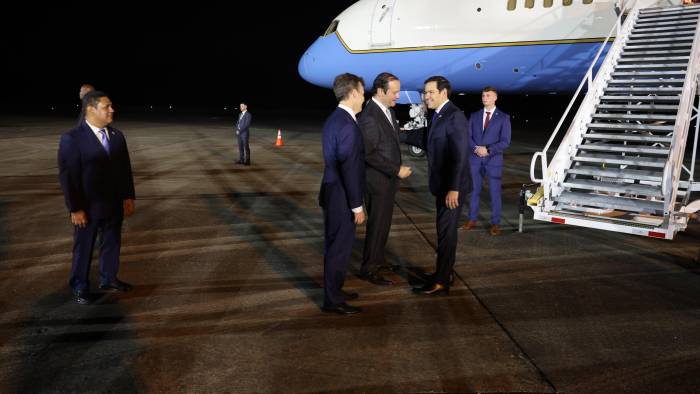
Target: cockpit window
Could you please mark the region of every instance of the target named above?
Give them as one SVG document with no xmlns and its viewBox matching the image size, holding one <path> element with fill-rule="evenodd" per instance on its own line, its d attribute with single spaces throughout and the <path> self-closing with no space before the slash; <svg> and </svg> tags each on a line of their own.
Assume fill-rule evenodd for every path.
<svg viewBox="0 0 700 394">
<path fill-rule="evenodd" d="M 325 37 L 332 34 L 336 32 L 339 22 L 338 20 L 333 20 L 322 36 Z"/>
<path fill-rule="evenodd" d="M 511 11 L 514 10 L 515 10 L 517 4 L 517 0 L 508 0 L 507 6 L 507 10 Z"/>
</svg>

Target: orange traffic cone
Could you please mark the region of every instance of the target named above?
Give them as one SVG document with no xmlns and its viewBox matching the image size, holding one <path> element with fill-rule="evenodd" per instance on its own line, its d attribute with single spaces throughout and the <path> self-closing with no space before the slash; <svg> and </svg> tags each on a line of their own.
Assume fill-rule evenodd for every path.
<svg viewBox="0 0 700 394">
<path fill-rule="evenodd" d="M 278 129 L 278 132 L 276 141 L 275 146 L 281 147 L 282 145 L 283 147 L 283 142 L 281 134 L 281 129 Z"/>
</svg>

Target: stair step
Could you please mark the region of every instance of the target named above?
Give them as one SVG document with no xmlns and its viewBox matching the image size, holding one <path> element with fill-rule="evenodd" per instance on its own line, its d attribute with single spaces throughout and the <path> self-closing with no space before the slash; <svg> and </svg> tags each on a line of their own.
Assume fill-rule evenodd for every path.
<svg viewBox="0 0 700 394">
<path fill-rule="evenodd" d="M 648 114 L 605 114 L 597 113 L 593 115 L 593 119 L 618 120 L 628 120 L 651 121 L 675 121 L 676 117 L 675 115 Z"/>
<path fill-rule="evenodd" d="M 650 33 L 638 32 L 640 33 L 634 31 L 629 35 L 629 39 L 641 39 L 651 37 L 675 37 L 693 35 L 695 31 L 694 27 L 692 30 L 684 29 L 678 29 L 673 31 L 667 32 L 654 32 Z"/>
<path fill-rule="evenodd" d="M 646 25 L 656 23 L 670 22 L 674 22 L 684 20 L 697 20 L 698 18 L 697 14 L 692 14 L 684 15 L 680 15 L 670 16 L 661 16 L 654 18 L 641 18 L 637 19 L 637 24 L 636 22 L 634 26 L 636 27 L 640 25 Z"/>
<path fill-rule="evenodd" d="M 625 51 L 643 50 L 652 49 L 659 49 L 682 48 L 692 48 L 692 41 L 690 42 L 685 42 L 674 44 L 663 44 L 641 45 L 629 45 L 629 43 L 623 47 Z"/>
<path fill-rule="evenodd" d="M 691 47 L 686 49 L 668 50 L 644 51 L 623 51 L 621 56 L 628 58 L 634 56 L 645 56 L 668 55 L 690 55 Z"/>
<path fill-rule="evenodd" d="M 623 145 L 601 144 L 583 144 L 576 147 L 582 151 L 611 152 L 620 153 L 639 154 L 662 155 L 669 155 L 670 150 L 666 148 L 658 148 L 641 145 Z"/>
<path fill-rule="evenodd" d="M 618 79 L 614 78 L 608 82 L 610 84 L 627 84 L 631 85 L 648 84 L 664 85 L 667 84 L 683 84 L 685 81 L 685 79 L 675 78 L 660 78 L 638 79 Z"/>
<path fill-rule="evenodd" d="M 636 133 L 618 133 L 614 134 L 600 133 L 585 133 L 582 138 L 589 140 L 610 140 L 623 141 L 638 142 L 661 143 L 671 143 L 672 139 L 672 136 L 652 135 L 644 135 Z"/>
<path fill-rule="evenodd" d="M 683 88 L 681 87 L 607 87 L 604 92 L 607 93 L 613 92 L 616 93 L 648 93 L 652 94 L 667 93 L 681 93 Z"/>
<path fill-rule="evenodd" d="M 626 45 L 640 45 L 658 43 L 667 43 L 671 42 L 671 43 L 679 41 L 688 41 L 693 42 L 693 36 L 683 37 L 671 37 L 667 38 L 649 39 L 635 39 L 629 38 Z"/>
<path fill-rule="evenodd" d="M 655 131 L 662 132 L 673 132 L 674 126 L 672 125 L 644 125 L 636 123 L 590 123 L 586 125 L 589 129 L 596 130 L 626 130 L 647 131 L 651 132 Z"/>
<path fill-rule="evenodd" d="M 635 170 L 615 168 L 608 168 L 585 166 L 580 165 L 566 170 L 567 174 L 577 175 L 596 176 L 602 177 L 635 180 L 645 181 L 660 182 L 662 181 L 663 173 L 659 171 L 639 170 Z"/>
<path fill-rule="evenodd" d="M 638 64 L 626 65 L 624 64 L 615 66 L 615 70 L 623 70 L 632 69 L 636 70 L 641 69 L 680 69 L 684 70 L 687 69 L 688 63 L 668 63 L 666 64 Z"/>
<path fill-rule="evenodd" d="M 694 14 L 698 12 L 698 7 L 694 6 L 684 6 L 682 7 L 673 7 L 657 8 L 653 8 L 641 9 L 639 13 L 639 18 L 647 18 L 657 16 L 665 16 L 675 14 Z"/>
<path fill-rule="evenodd" d="M 561 183 L 562 187 L 588 190 L 604 192 L 631 194 L 642 196 L 663 198 L 660 186 L 655 186 L 635 184 L 623 182 L 619 183 L 592 180 L 578 179 L 572 179 Z"/>
<path fill-rule="evenodd" d="M 595 163 L 600 163 L 620 165 L 629 165 L 645 167 L 664 168 L 666 162 L 665 158 L 636 157 L 630 156 L 597 154 L 579 153 L 573 157 L 573 160 L 578 162 Z"/>
<path fill-rule="evenodd" d="M 685 76 L 686 72 L 684 71 L 645 71 L 637 72 L 629 71 L 627 72 L 615 72 L 611 73 L 611 77 L 624 77 L 628 76 L 633 77 L 666 77 L 670 78 L 676 76 Z"/>
<path fill-rule="evenodd" d="M 627 101 L 631 102 L 648 101 L 680 102 L 680 96 L 623 96 L 605 95 L 601 97 L 601 101 Z"/>
<path fill-rule="evenodd" d="M 697 16 L 690 15 L 663 21 L 659 21 L 655 20 L 649 21 L 638 21 L 634 26 L 634 31 L 640 29 L 659 28 L 674 27 L 697 26 Z"/>
<path fill-rule="evenodd" d="M 669 57 L 643 57 L 639 58 L 629 57 L 623 57 L 617 60 L 621 63 L 640 62 L 680 62 L 689 60 L 691 58 L 688 56 L 671 56 Z"/>
<path fill-rule="evenodd" d="M 598 104 L 595 108 L 606 110 L 633 111 L 660 111 L 677 112 L 679 106 L 675 105 L 654 105 L 656 104 L 648 105 L 627 105 L 605 104 Z"/>
<path fill-rule="evenodd" d="M 636 33 L 632 32 L 629 36 L 629 40 L 643 40 L 648 38 L 671 37 L 675 38 L 686 37 L 693 37 L 695 34 L 695 29 L 691 30 L 670 31 L 663 33 Z"/>
<path fill-rule="evenodd" d="M 636 27 L 630 35 L 642 34 L 646 34 L 674 32 L 680 32 L 682 31 L 691 34 L 695 31 L 697 26 L 696 23 L 691 23 L 689 24 L 679 24 L 663 26 L 642 26 Z"/>
<path fill-rule="evenodd" d="M 602 208 L 613 209 L 636 212 L 655 213 L 664 209 L 664 205 L 662 201 L 655 201 L 609 196 L 592 194 L 586 193 L 568 192 L 564 192 L 559 196 L 553 199 L 560 203 L 576 204 Z"/>
</svg>

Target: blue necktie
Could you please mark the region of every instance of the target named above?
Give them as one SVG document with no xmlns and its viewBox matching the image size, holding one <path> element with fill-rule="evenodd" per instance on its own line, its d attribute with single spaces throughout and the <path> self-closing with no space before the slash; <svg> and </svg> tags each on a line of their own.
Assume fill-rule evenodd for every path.
<svg viewBox="0 0 700 394">
<path fill-rule="evenodd" d="M 108 155 L 110 154 L 110 150 L 109 141 L 106 134 L 106 130 L 105 129 L 101 129 L 99 130 L 100 136 L 100 141 L 104 149 Z"/>
<path fill-rule="evenodd" d="M 435 123 L 435 122 L 438 117 L 438 114 L 440 114 L 436 111 L 433 116 L 431 120 L 431 125 Z"/>
</svg>

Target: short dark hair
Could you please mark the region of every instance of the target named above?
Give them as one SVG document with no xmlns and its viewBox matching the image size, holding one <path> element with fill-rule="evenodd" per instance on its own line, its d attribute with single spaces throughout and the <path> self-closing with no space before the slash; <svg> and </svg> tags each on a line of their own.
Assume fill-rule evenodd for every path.
<svg viewBox="0 0 700 394">
<path fill-rule="evenodd" d="M 482 89 L 482 93 L 487 92 L 492 92 L 496 94 L 497 95 L 498 93 L 495 87 L 488 85 L 490 86 L 487 86 Z"/>
<path fill-rule="evenodd" d="M 241 105 L 241 104 L 246 106 L 247 108 L 248 104 L 248 103 L 244 101 L 241 101 L 239 105 Z"/>
<path fill-rule="evenodd" d="M 337 100 L 339 102 L 348 98 L 352 90 L 357 89 L 360 83 L 364 88 L 364 80 L 360 77 L 350 73 L 345 73 L 337 76 L 334 81 L 333 87 L 333 91 Z"/>
<path fill-rule="evenodd" d="M 102 97 L 109 97 L 105 92 L 94 90 L 87 93 L 83 98 L 82 103 L 82 108 L 86 108 L 90 106 L 97 108 L 99 102 Z"/>
<path fill-rule="evenodd" d="M 381 72 L 375 79 L 371 91 L 371 95 L 376 95 L 379 88 L 381 88 L 385 93 L 388 90 L 390 81 L 399 80 L 396 76 L 390 73 L 386 72 Z"/>
<path fill-rule="evenodd" d="M 436 82 L 437 87 L 438 91 L 441 91 L 445 89 L 447 90 L 447 96 L 449 97 L 452 91 L 450 83 L 445 77 L 441 76 L 432 76 L 425 80 L 424 84 L 426 84 L 430 82 Z"/>
</svg>

